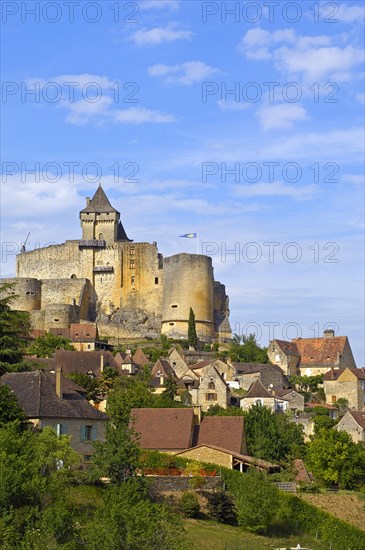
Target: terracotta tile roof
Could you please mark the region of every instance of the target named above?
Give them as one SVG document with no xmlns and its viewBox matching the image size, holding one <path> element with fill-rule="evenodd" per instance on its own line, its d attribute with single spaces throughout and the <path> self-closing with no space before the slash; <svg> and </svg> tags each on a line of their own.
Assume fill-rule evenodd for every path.
<svg viewBox="0 0 365 550">
<path fill-rule="evenodd" d="M 264 386 L 259 378 L 256 378 L 252 383 L 243 398 L 269 397 L 274 397 Z"/>
<path fill-rule="evenodd" d="M 294 463 L 295 481 L 301 481 L 306 483 L 310 483 L 312 480 L 304 463 L 302 459 L 296 459 L 295 458 Z"/>
<path fill-rule="evenodd" d="M 125 359 L 126 355 L 124 352 L 119 352 L 115 355 L 114 359 L 115 363 L 119 366 L 122 365 L 123 360 Z"/>
<path fill-rule="evenodd" d="M 73 351 L 57 350 L 54 356 L 53 361 L 54 365 L 61 366 L 64 373 L 68 374 L 72 372 L 77 372 L 85 374 L 92 372 L 96 376 L 100 376 L 101 372 L 101 357 L 103 357 L 104 368 L 109 366 L 117 369 L 117 365 L 111 352 L 103 350 L 97 351 Z"/>
<path fill-rule="evenodd" d="M 274 391 L 275 396 L 281 397 L 285 397 L 287 395 L 293 393 L 291 392 L 295 392 L 295 394 L 296 394 L 300 393 L 298 392 L 293 388 L 277 390 Z"/>
<path fill-rule="evenodd" d="M 365 369 L 363 368 L 349 368 L 345 369 L 331 369 L 324 374 L 324 381 L 336 381 L 342 373 L 346 370 L 348 370 L 352 372 L 357 378 L 361 380 L 365 380 Z"/>
<path fill-rule="evenodd" d="M 311 338 L 301 338 L 293 339 L 293 343 L 297 346 L 301 359 L 300 364 L 301 366 L 317 364 L 322 365 L 337 365 L 339 359 L 338 355 L 343 353 L 346 344 L 348 340 L 346 336 L 335 336 L 331 337 Z"/>
<path fill-rule="evenodd" d="M 353 417 L 359 426 L 365 429 L 365 411 L 355 411 L 351 410 L 350 413 Z"/>
<path fill-rule="evenodd" d="M 244 416 L 232 416 L 212 417 L 206 416 L 203 419 L 199 428 L 195 445 L 199 446 L 203 444 L 210 445 L 215 445 L 236 453 L 241 453 L 243 446 L 243 440 L 245 435 L 244 430 Z"/>
<path fill-rule="evenodd" d="M 56 336 L 60 336 L 64 338 L 70 339 L 70 329 L 68 328 L 55 328 L 51 327 L 48 332 Z"/>
<path fill-rule="evenodd" d="M 93 407 L 83 396 L 85 391 L 76 384 L 62 376 L 63 396 L 61 400 L 56 393 L 56 374 L 52 372 L 36 371 L 30 372 L 8 373 L 1 376 L 0 383 L 8 385 L 14 393 L 19 403 L 28 418 L 72 418 L 108 420 L 107 415 Z"/>
<path fill-rule="evenodd" d="M 77 342 L 94 342 L 97 338 L 97 327 L 95 323 L 76 323 L 70 325 L 70 337 L 72 341 Z"/>
<path fill-rule="evenodd" d="M 280 340 L 275 339 L 275 341 L 279 346 L 284 353 L 288 355 L 292 355 L 299 356 L 300 354 L 296 344 L 293 340 L 293 342 Z"/>
<path fill-rule="evenodd" d="M 130 427 L 140 434 L 138 441 L 138 445 L 142 448 L 147 449 L 166 450 L 171 449 L 188 449 L 191 445 L 194 413 L 192 408 L 140 408 L 138 409 L 132 409 L 131 414 Z"/>
</svg>

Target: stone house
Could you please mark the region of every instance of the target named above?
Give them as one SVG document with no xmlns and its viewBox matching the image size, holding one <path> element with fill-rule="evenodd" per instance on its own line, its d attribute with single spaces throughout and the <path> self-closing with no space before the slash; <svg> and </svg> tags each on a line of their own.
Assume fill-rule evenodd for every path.
<svg viewBox="0 0 365 550">
<path fill-rule="evenodd" d="M 283 398 L 277 397 L 272 393 L 267 390 L 260 380 L 261 379 L 256 378 L 252 383 L 247 393 L 242 397 L 240 401 L 240 405 L 243 410 L 248 410 L 254 405 L 265 406 L 269 408 L 274 412 L 283 412 L 287 410 L 288 406 L 288 400 Z"/>
<path fill-rule="evenodd" d="M 269 342 L 267 353 L 270 362 L 278 366 L 282 369 L 286 376 L 290 376 L 297 375 L 300 361 L 300 355 L 296 345 L 292 342 L 275 339 Z"/>
<path fill-rule="evenodd" d="M 282 368 L 286 374 L 291 375 L 297 374 L 311 376 L 323 374 L 330 368 L 357 368 L 347 336 L 335 336 L 333 330 L 325 330 L 323 337 L 317 338 L 297 338 L 289 342 L 278 340 L 274 340 L 269 343 L 268 350 L 268 354 L 270 361 Z"/>
<path fill-rule="evenodd" d="M 225 409 L 227 408 L 229 400 L 229 390 L 228 386 L 216 368 L 213 364 L 208 364 L 201 369 L 200 374 L 200 382 L 197 394 L 197 404 L 201 406 L 203 412 L 207 411 L 212 406 L 217 405 Z"/>
<path fill-rule="evenodd" d="M 326 404 L 334 404 L 338 399 L 343 398 L 348 399 L 348 405 L 350 409 L 361 410 L 365 408 L 365 369 L 351 368 L 347 368 L 343 369 L 332 369 L 326 372 L 324 376 L 324 389 L 326 396 Z"/>
<path fill-rule="evenodd" d="M 17 399 L 29 421 L 40 428 L 50 426 L 60 435 L 66 434 L 71 437 L 71 447 L 81 455 L 85 464 L 90 463 L 94 451 L 92 441 L 105 439 L 105 426 L 108 416 L 91 405 L 85 398 L 85 390 L 62 375 L 61 368 L 57 368 L 55 372 L 34 371 L 30 372 L 6 373 L 0 378 L 0 384 L 8 385 Z"/>
<path fill-rule="evenodd" d="M 151 372 L 151 379 L 150 386 L 154 389 L 154 393 L 162 393 L 165 389 L 166 380 L 169 378 L 172 378 L 176 380 L 175 372 L 167 359 L 159 358 L 154 365 Z"/>
<path fill-rule="evenodd" d="M 188 366 L 184 359 L 182 355 L 177 349 L 173 348 L 170 353 L 169 356 L 169 361 L 171 366 L 174 370 L 177 377 L 177 378 L 181 378 L 188 368 Z"/>
<path fill-rule="evenodd" d="M 294 412 L 299 412 L 304 411 L 304 397 L 298 392 L 295 389 L 291 388 L 292 389 L 275 390 L 274 395 L 280 398 L 286 399 L 288 402 L 287 410 Z"/>
<path fill-rule="evenodd" d="M 238 382 L 240 388 L 247 390 L 255 379 L 260 379 L 262 383 L 266 388 L 270 388 L 276 390 L 280 390 L 288 386 L 288 381 L 281 368 L 276 365 L 268 364 L 240 363 L 231 363 L 235 368 L 236 373 L 235 378 Z"/>
<path fill-rule="evenodd" d="M 343 417 L 335 427 L 338 430 L 342 430 L 347 432 L 352 438 L 355 443 L 360 442 L 365 445 L 365 411 L 348 410 Z"/>
<path fill-rule="evenodd" d="M 236 371 L 235 367 L 231 364 L 227 364 L 219 359 L 209 360 L 200 361 L 190 367 L 198 376 L 201 376 L 203 370 L 206 366 L 210 365 L 214 366 L 223 379 L 227 382 L 229 381 L 233 381 L 235 377 Z"/>
</svg>

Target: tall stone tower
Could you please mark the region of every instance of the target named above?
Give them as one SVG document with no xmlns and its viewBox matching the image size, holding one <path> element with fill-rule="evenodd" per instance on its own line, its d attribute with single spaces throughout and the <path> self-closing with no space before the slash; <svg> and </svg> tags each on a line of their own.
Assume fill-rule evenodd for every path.
<svg viewBox="0 0 365 550">
<path fill-rule="evenodd" d="M 80 212 L 80 216 L 82 231 L 82 240 L 87 241 L 97 240 L 104 241 L 107 246 L 114 244 L 117 241 L 130 241 L 127 236 L 123 226 L 120 220 L 120 214 L 110 203 L 105 193 L 100 184 L 92 199 L 86 198 L 86 207 Z"/>
</svg>

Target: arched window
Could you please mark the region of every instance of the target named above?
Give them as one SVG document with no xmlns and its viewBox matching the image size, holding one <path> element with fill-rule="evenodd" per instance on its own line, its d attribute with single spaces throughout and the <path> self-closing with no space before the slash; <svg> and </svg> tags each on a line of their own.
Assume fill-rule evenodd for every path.
<svg viewBox="0 0 365 550">
<path fill-rule="evenodd" d="M 71 279 L 76 279 L 77 278 L 76 274 L 72 274 L 71 277 Z"/>
<path fill-rule="evenodd" d="M 215 385 L 213 381 L 210 381 L 209 384 L 208 388 L 211 390 L 215 390 Z"/>
<path fill-rule="evenodd" d="M 103 240 L 103 233 L 99 233 L 99 240 Z"/>
</svg>

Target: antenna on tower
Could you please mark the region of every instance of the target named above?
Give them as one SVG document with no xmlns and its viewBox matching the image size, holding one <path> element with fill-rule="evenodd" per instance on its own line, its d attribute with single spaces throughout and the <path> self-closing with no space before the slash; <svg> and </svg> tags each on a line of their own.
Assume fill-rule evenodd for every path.
<svg viewBox="0 0 365 550">
<path fill-rule="evenodd" d="M 30 235 L 30 232 L 28 232 L 28 234 L 24 242 L 21 247 L 21 252 L 25 252 L 26 250 L 26 244 Z"/>
</svg>

